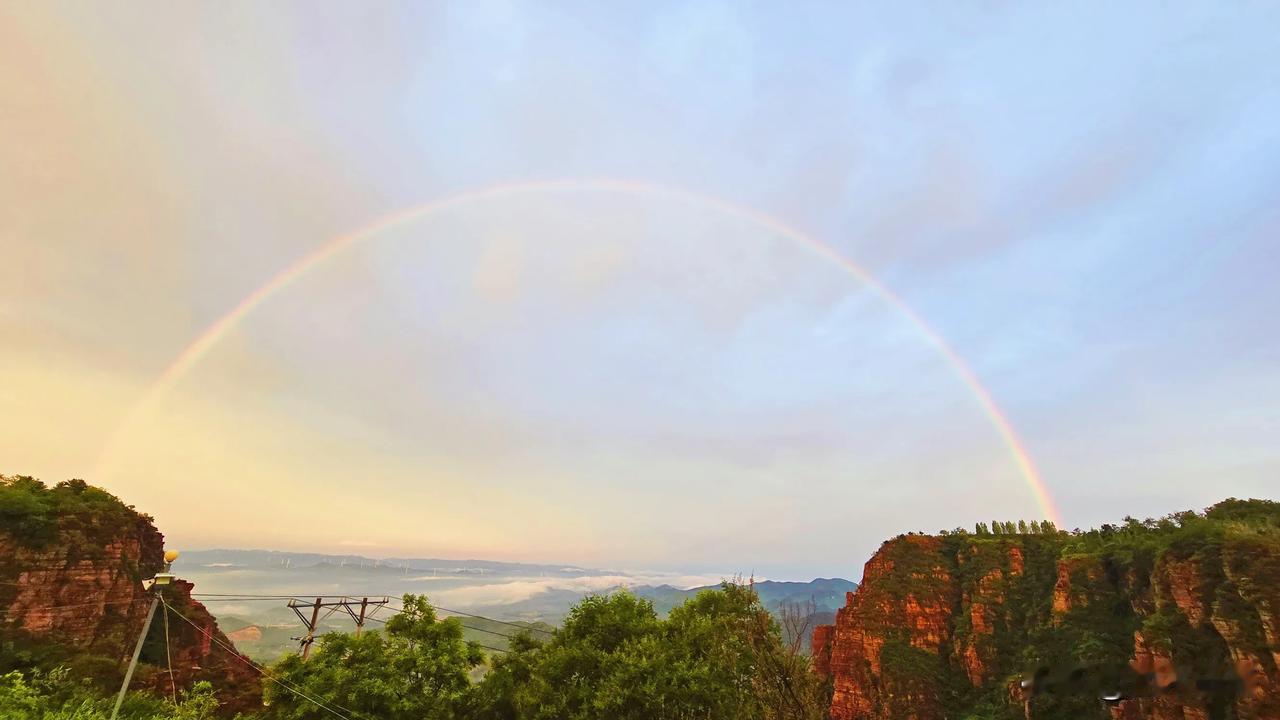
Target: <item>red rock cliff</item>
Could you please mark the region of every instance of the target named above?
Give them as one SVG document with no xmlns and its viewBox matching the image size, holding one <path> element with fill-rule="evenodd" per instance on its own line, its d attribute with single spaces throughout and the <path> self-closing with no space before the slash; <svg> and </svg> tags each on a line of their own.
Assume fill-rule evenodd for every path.
<svg viewBox="0 0 1280 720">
<path fill-rule="evenodd" d="M 994 678 L 992 634 L 1004 621 L 1005 579 L 1019 577 L 1023 571 L 1023 550 L 1014 543 L 987 543 L 956 549 L 935 536 L 909 535 L 887 543 L 865 564 L 862 585 L 848 596 L 846 606 L 838 611 L 834 628 L 820 627 L 814 638 L 831 636 L 829 670 L 834 687 L 831 715 L 833 719 L 900 717 L 926 720 L 948 716 L 940 699 L 949 674 L 959 673 L 977 687 Z"/>
<path fill-rule="evenodd" d="M 1273 536 L 1228 530 L 1205 541 L 1179 541 L 1148 554 L 1098 552 L 1067 554 L 1072 535 L 935 536 L 909 535 L 885 543 L 866 564 L 861 584 L 838 612 L 834 626 L 821 626 L 814 631 L 815 669 L 833 680 L 832 720 L 907 718 L 929 720 L 965 716 L 978 703 L 1005 703 L 1030 718 L 1040 709 L 1052 713 L 1043 694 L 1035 697 L 1021 688 L 1027 655 L 1055 664 L 1130 663 L 1132 678 L 1150 674 L 1152 690 L 1106 706 L 1091 689 L 1077 717 L 1148 718 L 1166 720 L 1216 717 L 1230 710 L 1239 719 L 1280 719 L 1280 623 L 1280 545 Z M 1238 695 L 1228 692 L 1223 702 L 1198 691 L 1190 681 L 1213 676 L 1239 678 L 1243 684 Z M 1178 676 L 1187 667 L 1198 668 L 1199 677 Z"/>
<path fill-rule="evenodd" d="M 62 485 L 50 492 L 95 492 L 110 500 L 94 499 L 110 512 L 55 513 L 35 541 L 31 529 L 16 522 L 0 526 L 0 636 L 8 646 L 37 649 L 46 662 L 67 665 L 75 675 L 108 684 L 118 683 L 144 622 L 152 595 L 140 583 L 163 569 L 164 538 L 148 518 L 127 508 L 103 492 L 80 485 L 67 490 Z M 168 693 L 174 688 L 180 691 L 198 680 L 210 680 L 228 711 L 260 707 L 260 678 L 219 630 L 215 619 L 191 596 L 192 584 L 179 581 L 162 591 L 167 602 L 193 625 L 170 613 L 169 618 L 169 653 L 165 653 L 163 605 L 157 611 L 133 686 Z M 173 668 L 172 681 L 168 671 L 170 654 Z"/>
</svg>

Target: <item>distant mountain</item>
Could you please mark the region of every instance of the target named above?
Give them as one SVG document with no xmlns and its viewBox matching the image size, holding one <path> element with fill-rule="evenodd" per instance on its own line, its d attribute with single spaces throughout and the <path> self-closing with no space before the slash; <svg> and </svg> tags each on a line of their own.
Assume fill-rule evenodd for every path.
<svg viewBox="0 0 1280 720">
<path fill-rule="evenodd" d="M 781 621 L 785 611 L 790 611 L 786 621 L 781 622 L 784 642 L 797 641 L 800 647 L 808 651 L 813 629 L 819 625 L 835 623 L 835 610 L 844 605 L 848 593 L 856 591 L 857 583 L 839 578 L 819 578 L 808 582 L 766 581 L 755 582 L 753 586 L 765 607 Z M 632 592 L 653 602 L 656 609 L 664 614 L 698 593 L 717 586 L 696 587 L 684 590 L 667 585 L 655 587 L 645 586 L 629 588 Z"/>
<path fill-rule="evenodd" d="M 624 575 L 622 571 L 585 568 L 571 565 L 524 563 L 471 559 L 418 558 L 371 558 L 355 554 L 345 555 L 248 549 L 211 549 L 184 552 L 182 561 L 185 566 L 199 566 L 207 568 L 292 568 L 337 566 L 352 572 L 363 570 L 388 574 L 401 573 L 432 573 L 437 575 L 465 577 L 502 576 L 576 577 L 583 575 Z"/>
</svg>

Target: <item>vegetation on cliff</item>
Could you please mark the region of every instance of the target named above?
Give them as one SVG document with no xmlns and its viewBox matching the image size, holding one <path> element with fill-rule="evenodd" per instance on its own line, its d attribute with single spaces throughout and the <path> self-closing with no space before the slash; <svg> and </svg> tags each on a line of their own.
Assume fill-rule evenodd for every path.
<svg viewBox="0 0 1280 720">
<path fill-rule="evenodd" d="M 340 634 L 326 635 L 317 653 L 304 663 L 296 655 L 283 659 L 271 671 L 283 684 L 270 687 L 265 717 L 282 720 L 307 720 L 328 714 L 317 703 L 346 710 L 350 716 L 388 719 L 553 720 L 721 718 L 725 720 L 816 720 L 824 716 L 827 696 L 804 656 L 789 651 L 782 643 L 778 627 L 750 587 L 727 584 L 718 589 L 703 591 L 661 619 L 650 602 L 625 592 L 588 597 L 575 607 L 562 627 L 537 638 L 527 631 L 516 636 L 510 652 L 495 657 L 487 674 L 477 683 L 468 682 L 467 672 L 483 660 L 478 646 L 462 642 L 461 627 L 454 619 L 439 620 L 423 598 L 405 596 L 407 612 L 388 622 L 383 632 L 357 637 Z"/>
<path fill-rule="evenodd" d="M 404 611 L 362 635 L 327 633 L 307 662 L 292 654 L 264 671 L 268 702 L 257 702 L 259 676 L 245 677 L 249 662 L 217 649 L 227 643 L 211 617 L 190 596 L 190 584 L 179 581 L 164 590 L 167 603 L 176 610 L 167 644 L 158 621 L 143 647 L 142 663 L 123 716 L 132 720 L 153 720 L 162 717 L 199 718 L 241 710 L 278 720 L 342 717 L 417 720 L 428 717 L 484 720 L 632 718 L 716 718 L 754 720 L 815 720 L 823 716 L 829 695 L 796 643 L 783 643 L 780 627 L 751 586 L 728 584 L 696 594 L 661 617 L 651 602 L 625 592 L 587 598 L 574 608 L 561 629 L 517 632 L 509 652 L 487 657 L 477 643 L 464 641 L 459 621 L 439 618 L 423 597 L 404 596 Z M 110 708 L 110 696 L 149 599 L 139 581 L 160 568 L 163 540 L 149 519 L 103 491 L 74 480 L 51 488 L 28 477 L 0 479 L 0 543 L 6 550 L 0 656 L 0 719 L 31 720 L 37 717 L 97 719 Z M 174 671 L 164 669 L 172 652 Z M 210 686 L 205 674 L 222 680 Z"/>
<path fill-rule="evenodd" d="M 45 549 L 56 543 L 90 557 L 101 556 L 100 551 L 121 535 L 143 526 L 153 529 L 152 518 L 125 504 L 113 495 L 82 480 L 68 480 L 50 487 L 30 476 L 0 476 L 0 529 L 17 546 L 33 550 Z M 4 558 L 12 563 L 17 558 Z"/>
<path fill-rule="evenodd" d="M 173 675 L 160 671 L 167 644 L 153 627 L 125 718 L 201 718 L 242 709 L 271 720 L 333 718 L 496 720 L 689 718 L 767 720 L 935 719 L 1218 718 L 1252 720 L 1280 715 L 1280 502 L 1232 499 L 1205 510 L 1068 532 L 1041 522 L 999 522 L 930 535 L 911 533 L 886 542 L 867 563 L 862 583 L 831 625 L 814 632 L 818 673 L 783 633 L 752 587 L 729 583 L 688 598 L 663 617 L 649 601 L 625 592 L 585 598 L 558 629 L 515 630 L 508 651 L 491 654 L 465 638 L 458 620 L 440 618 L 425 598 L 406 595 L 402 612 L 361 636 L 327 633 L 307 662 L 292 654 L 266 670 L 267 704 L 258 702 L 258 676 L 245 659 L 220 649 L 226 639 L 182 581 L 167 588 L 166 600 L 186 622 L 172 627 Z M 74 480 L 50 488 L 30 478 L 0 478 L 0 719 L 99 718 L 109 707 L 109 688 L 141 623 L 141 578 L 159 569 L 164 541 L 149 519 L 102 491 Z"/>
<path fill-rule="evenodd" d="M 64 668 L 47 673 L 37 672 L 25 674 L 14 671 L 0 676 L 0 720 L 109 720 L 115 697 L 108 697 L 91 686 L 73 681 L 69 671 Z M 210 684 L 201 681 L 172 702 L 147 693 L 130 693 L 121 707 L 119 720 L 214 720 L 220 716 L 220 703 Z"/>
<path fill-rule="evenodd" d="M 74 479 L 50 487 L 28 476 L 0 477 L 0 673 L 18 672 L 25 678 L 54 677 L 59 667 L 87 689 L 105 693 L 119 685 L 129 654 L 140 633 L 153 595 L 142 588 L 142 581 L 163 568 L 164 538 L 150 519 L 105 491 Z M 190 597 L 191 584 L 178 582 L 163 588 L 164 601 L 187 622 L 160 610 L 145 642 L 134 686 L 172 694 L 202 682 L 211 683 L 220 705 L 232 710 L 256 707 L 260 704 L 259 678 L 231 648 L 206 609 Z M 172 626 L 166 635 L 165 620 Z"/>
<path fill-rule="evenodd" d="M 1089 531 L 1062 532 L 1040 523 L 981 523 L 974 532 L 955 530 L 932 536 L 911 534 L 888 541 L 868 564 L 863 584 L 823 638 L 832 637 L 833 717 L 918 718 L 1070 718 L 1107 717 L 1110 711 L 1141 713 L 1134 717 L 1171 717 L 1185 709 L 1215 717 L 1262 718 L 1279 713 L 1277 662 L 1280 658 L 1280 502 L 1230 499 L 1201 512 L 1184 512 L 1142 521 L 1131 518 Z M 1108 704 L 1099 698 L 1117 691 L 1127 696 Z"/>
</svg>

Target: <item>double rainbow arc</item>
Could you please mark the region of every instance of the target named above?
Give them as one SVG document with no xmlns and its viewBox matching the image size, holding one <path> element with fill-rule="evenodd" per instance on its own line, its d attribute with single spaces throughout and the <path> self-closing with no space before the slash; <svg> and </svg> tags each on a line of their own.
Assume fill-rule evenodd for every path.
<svg viewBox="0 0 1280 720">
<path fill-rule="evenodd" d="M 1044 516 L 1062 526 L 1060 513 L 1030 454 L 1006 416 L 971 367 L 923 317 L 873 275 L 829 245 L 774 216 L 712 196 L 641 180 L 598 179 L 534 181 L 495 185 L 456 194 L 394 213 L 358 230 L 335 237 L 281 271 L 206 328 L 204 332 L 181 351 L 132 408 L 110 438 L 98 460 L 95 477 L 107 477 L 131 431 L 155 411 L 182 378 L 243 319 L 274 294 L 357 243 L 371 239 L 382 232 L 441 211 L 471 203 L 531 193 L 563 191 L 609 192 L 673 198 L 708 208 L 756 224 L 832 262 L 897 311 L 945 358 L 955 375 L 971 394 L 1002 440 Z"/>
</svg>

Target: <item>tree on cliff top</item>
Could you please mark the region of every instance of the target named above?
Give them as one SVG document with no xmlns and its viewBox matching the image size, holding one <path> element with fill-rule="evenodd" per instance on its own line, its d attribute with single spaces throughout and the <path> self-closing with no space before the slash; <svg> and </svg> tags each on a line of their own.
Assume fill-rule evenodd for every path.
<svg viewBox="0 0 1280 720">
<path fill-rule="evenodd" d="M 0 531 L 7 534 L 18 544 L 27 547 L 42 547 L 62 535 L 91 543 L 139 521 L 150 522 L 150 518 L 139 513 L 106 491 L 76 479 L 61 482 L 51 488 L 33 477 L 0 475 Z"/>
<path fill-rule="evenodd" d="M 495 661 L 494 668 L 477 689 L 471 709 L 477 720 L 641 720 L 651 718 L 731 720 L 808 720 L 822 717 L 830 699 L 803 655 L 789 651 L 782 642 L 779 629 L 750 587 L 725 583 L 720 589 L 704 591 L 673 610 L 665 621 L 658 618 L 651 603 L 626 593 L 589 597 L 576 606 L 564 624 L 544 645 L 526 637 L 514 644 L 512 653 Z"/>
</svg>

